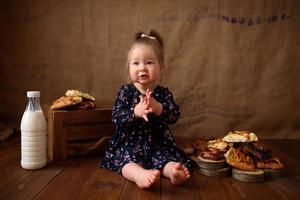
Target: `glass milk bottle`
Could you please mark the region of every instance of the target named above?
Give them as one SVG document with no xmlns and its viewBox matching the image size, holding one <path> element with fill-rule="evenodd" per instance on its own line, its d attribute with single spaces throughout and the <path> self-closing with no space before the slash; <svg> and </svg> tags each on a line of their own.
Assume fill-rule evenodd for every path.
<svg viewBox="0 0 300 200">
<path fill-rule="evenodd" d="M 38 169 L 43 167 L 47 164 L 46 141 L 46 129 L 47 127 L 45 118 L 42 110 L 40 104 L 40 91 L 27 91 L 28 102 L 25 111 L 22 117 L 21 124 L 21 166 L 25 169 Z"/>
</svg>

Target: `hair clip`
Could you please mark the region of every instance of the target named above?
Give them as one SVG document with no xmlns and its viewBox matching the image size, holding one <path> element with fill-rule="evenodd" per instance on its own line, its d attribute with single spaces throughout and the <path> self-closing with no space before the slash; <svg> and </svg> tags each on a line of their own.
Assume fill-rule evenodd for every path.
<svg viewBox="0 0 300 200">
<path fill-rule="evenodd" d="M 141 38 L 147 38 L 155 40 L 156 38 L 157 37 L 147 35 L 143 33 L 142 35 L 141 33 Z"/>
</svg>

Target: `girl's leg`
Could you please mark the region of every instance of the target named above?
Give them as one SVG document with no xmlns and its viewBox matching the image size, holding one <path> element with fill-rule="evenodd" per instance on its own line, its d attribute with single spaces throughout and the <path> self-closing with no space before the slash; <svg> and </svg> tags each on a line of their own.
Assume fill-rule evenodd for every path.
<svg viewBox="0 0 300 200">
<path fill-rule="evenodd" d="M 179 185 L 183 183 L 190 177 L 190 173 L 186 166 L 178 162 L 176 162 L 170 161 L 172 162 L 168 162 L 163 169 L 162 172 L 165 177 L 169 178 L 171 183 L 174 185 Z"/>
<path fill-rule="evenodd" d="M 135 163 L 127 163 L 122 169 L 122 175 L 129 180 L 130 180 L 136 183 L 138 187 L 143 188 L 148 188 L 159 179 L 160 179 L 160 171 L 155 169 L 156 170 L 149 170 L 145 169 L 139 165 Z"/>
</svg>

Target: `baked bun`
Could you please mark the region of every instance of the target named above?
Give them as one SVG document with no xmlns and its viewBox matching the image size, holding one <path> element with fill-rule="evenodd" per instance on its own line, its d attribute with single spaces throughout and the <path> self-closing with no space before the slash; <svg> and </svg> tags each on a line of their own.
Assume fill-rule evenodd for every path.
<svg viewBox="0 0 300 200">
<path fill-rule="evenodd" d="M 195 150 L 199 151 L 203 151 L 207 149 L 207 140 L 203 139 L 197 139 L 192 145 Z"/>
<path fill-rule="evenodd" d="M 224 138 L 223 136 L 223 141 L 232 143 L 241 142 L 251 142 L 258 141 L 258 139 L 255 133 L 247 131 L 236 131 L 232 132 L 229 132 Z"/>
<path fill-rule="evenodd" d="M 200 152 L 200 156 L 205 159 L 216 161 L 220 160 L 224 160 L 224 152 L 225 154 L 226 150 L 221 150 L 213 148 L 207 148 L 207 149 Z"/>
<path fill-rule="evenodd" d="M 88 110 L 90 110 L 96 108 L 96 104 L 94 102 L 90 101 L 85 101 L 81 102 L 75 105 L 75 109 Z"/>
<path fill-rule="evenodd" d="M 72 97 L 81 97 L 88 100 L 93 101 L 95 101 L 95 98 L 92 96 L 86 93 L 80 92 L 82 91 L 74 90 L 67 90 L 67 93 L 66 91 L 65 96 Z"/>
<path fill-rule="evenodd" d="M 244 154 L 237 149 L 236 149 L 233 147 L 231 147 L 225 154 L 226 161 L 227 163 L 235 168 L 246 171 L 254 171 L 255 169 L 255 164 L 252 158 Z"/>
<path fill-rule="evenodd" d="M 53 109 L 58 109 L 67 108 L 75 105 L 81 102 L 82 102 L 82 97 L 68 97 L 65 96 L 61 97 L 53 102 L 50 108 Z"/>
<path fill-rule="evenodd" d="M 282 163 L 279 159 L 280 158 L 275 157 L 271 157 L 271 158 L 266 160 L 260 161 L 256 163 L 256 167 L 260 169 L 265 169 L 276 170 L 284 168 L 284 165 Z"/>
<path fill-rule="evenodd" d="M 226 150 L 228 146 L 228 144 L 224 141 L 223 141 L 220 139 L 217 139 L 213 140 L 209 140 L 207 143 L 208 148 L 212 148 L 220 150 Z"/>
</svg>

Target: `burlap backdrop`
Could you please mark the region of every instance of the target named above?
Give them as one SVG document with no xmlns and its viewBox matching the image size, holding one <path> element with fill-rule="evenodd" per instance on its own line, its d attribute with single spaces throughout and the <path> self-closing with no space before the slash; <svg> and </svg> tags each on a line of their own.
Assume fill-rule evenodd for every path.
<svg viewBox="0 0 300 200">
<path fill-rule="evenodd" d="M 89 1 L 53 0 L 49 1 L 29 0 L 0 1 L 0 46 L 1 98 L 0 111 L 1 119 L 13 120 L 18 128 L 27 101 L 26 90 L 40 90 L 42 103 L 46 104 L 63 95 L 67 89 L 77 89 L 90 93 L 96 97 L 98 106 L 112 106 L 117 89 L 124 83 L 124 69 L 127 51 L 134 33 L 140 30 L 149 31 L 152 27 L 162 34 L 166 45 L 166 62 L 167 68 L 163 83 L 172 90 L 177 102 L 181 106 L 182 116 L 176 125 L 171 127 L 175 135 L 207 137 L 223 136 L 229 130 L 246 129 L 254 131 L 262 138 L 300 138 L 299 131 L 300 112 L 299 65 L 300 2 L 296 0 L 252 0 L 242 1 L 238 0 L 222 1 L 216 0 L 170 1 Z"/>
</svg>

